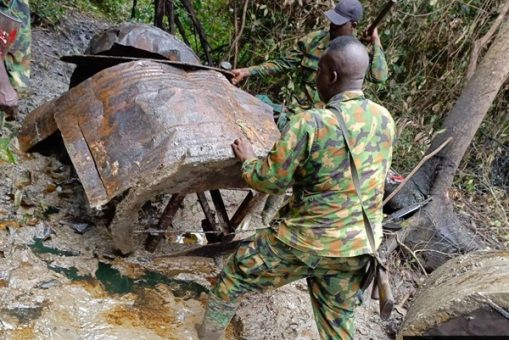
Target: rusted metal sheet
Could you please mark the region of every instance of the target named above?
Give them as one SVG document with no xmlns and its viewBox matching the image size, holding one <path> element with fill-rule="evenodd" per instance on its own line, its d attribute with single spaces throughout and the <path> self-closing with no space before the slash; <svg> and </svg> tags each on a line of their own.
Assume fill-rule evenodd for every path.
<svg viewBox="0 0 509 340">
<path fill-rule="evenodd" d="M 58 98 L 45 103 L 32 111 L 25 119 L 24 121 L 18 137 L 20 148 L 23 152 L 27 152 L 35 145 L 50 136 L 58 130 L 58 128 L 53 116 L 51 113 L 58 104 Z"/>
<path fill-rule="evenodd" d="M 257 99 L 233 86 L 220 74 L 210 71 L 187 72 L 178 68 L 151 62 L 139 61 L 117 65 L 101 72 L 64 94 L 62 99 L 67 105 L 54 107 L 54 116 L 71 158 L 83 183 L 91 206 L 96 207 L 104 204 L 120 193 L 142 182 L 151 182 L 161 175 L 167 176 L 164 186 L 167 193 L 187 193 L 219 188 L 239 187 L 243 185 L 230 145 L 235 138 L 244 136 L 251 141 L 259 154 L 267 152 L 279 135 L 272 119 L 271 109 Z M 88 146 L 89 152 L 80 147 L 84 142 Z M 92 187 L 85 185 L 89 180 L 94 183 Z M 102 186 L 103 190 L 91 189 Z"/>
<path fill-rule="evenodd" d="M 93 72 L 90 76 L 104 69 L 117 65 L 121 63 L 142 60 L 152 61 L 182 68 L 188 70 L 195 70 L 199 69 L 206 70 L 211 70 L 219 72 L 226 76 L 228 78 L 233 78 L 234 74 L 230 71 L 223 69 L 208 66 L 204 65 L 187 63 L 176 60 L 153 59 L 149 58 L 128 57 L 122 56 L 89 55 L 67 55 L 60 58 L 62 61 L 75 64 L 79 67 L 85 67 L 89 73 L 91 68 L 97 69 L 97 72 Z"/>
<path fill-rule="evenodd" d="M 129 189 L 127 196 L 117 205 L 115 217 L 110 227 L 115 244 L 124 254 L 133 250 L 132 231 L 137 219 L 137 214 L 144 202 L 161 193 L 173 193 L 184 194 L 224 188 L 246 187 L 239 172 L 240 165 L 234 156 L 230 145 L 235 138 L 244 137 L 252 143 L 258 156 L 264 155 L 278 138 L 279 133 L 274 123 L 271 108 L 254 97 L 230 84 L 224 76 L 214 71 L 189 71 L 147 60 L 120 64 L 102 71 L 73 88 L 52 103 L 32 112 L 26 121 L 21 138 L 27 147 L 42 138 L 31 135 L 43 121 L 50 122 L 52 116 L 61 134 L 67 150 L 83 185 L 91 207 L 100 207 L 119 194 Z"/>
<path fill-rule="evenodd" d="M 119 26 L 108 29 L 95 35 L 91 40 L 85 55 L 79 56 L 73 56 L 77 66 L 72 75 L 70 81 L 71 88 L 106 68 L 119 64 L 119 60 L 114 61 L 110 60 L 98 60 L 96 55 L 121 57 L 144 58 L 158 59 L 170 61 L 179 61 L 187 65 L 201 65 L 199 58 L 195 55 L 192 49 L 172 35 L 156 27 L 150 25 L 129 23 L 124 23 Z"/>
<path fill-rule="evenodd" d="M 124 23 L 119 26 L 108 29 L 98 34 L 93 37 L 85 54 L 100 54 L 137 57 L 133 50 L 144 51 L 150 52 L 161 56 L 168 60 L 179 60 L 186 63 L 195 64 L 200 64 L 200 60 L 195 54 L 192 49 L 179 40 L 174 36 L 154 26 L 144 24 Z M 179 59 L 174 59 L 175 50 L 179 52 Z M 133 48 L 127 51 L 121 47 Z"/>
</svg>

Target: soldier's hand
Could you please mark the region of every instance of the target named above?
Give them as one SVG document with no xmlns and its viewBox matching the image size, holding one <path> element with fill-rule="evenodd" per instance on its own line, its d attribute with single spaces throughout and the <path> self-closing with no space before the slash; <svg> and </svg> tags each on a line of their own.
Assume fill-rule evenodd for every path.
<svg viewBox="0 0 509 340">
<path fill-rule="evenodd" d="M 236 157 L 243 163 L 244 161 L 256 158 L 252 145 L 248 142 L 242 139 L 236 139 L 231 146 Z"/>
<path fill-rule="evenodd" d="M 249 76 L 249 72 L 247 68 L 242 68 L 238 69 L 235 69 L 231 71 L 234 75 L 234 78 L 232 78 L 232 84 L 237 85 L 245 78 Z"/>
<path fill-rule="evenodd" d="M 376 27 L 371 35 L 372 36 L 368 36 L 366 32 L 362 40 L 365 43 L 370 43 L 376 46 L 381 47 L 381 42 L 378 34 L 378 30 Z"/>
</svg>

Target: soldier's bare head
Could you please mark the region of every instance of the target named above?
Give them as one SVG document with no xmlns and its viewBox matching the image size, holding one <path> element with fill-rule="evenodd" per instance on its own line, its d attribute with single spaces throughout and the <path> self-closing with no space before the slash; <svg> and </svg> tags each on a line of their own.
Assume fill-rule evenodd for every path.
<svg viewBox="0 0 509 340">
<path fill-rule="evenodd" d="M 327 102 L 335 95 L 341 92 L 352 90 L 361 90 L 366 72 L 369 66 L 369 57 L 365 46 L 357 39 L 351 36 L 341 36 L 334 39 L 330 44 L 326 52 L 320 59 L 317 76 L 317 85 L 318 91 L 323 101 Z"/>
</svg>

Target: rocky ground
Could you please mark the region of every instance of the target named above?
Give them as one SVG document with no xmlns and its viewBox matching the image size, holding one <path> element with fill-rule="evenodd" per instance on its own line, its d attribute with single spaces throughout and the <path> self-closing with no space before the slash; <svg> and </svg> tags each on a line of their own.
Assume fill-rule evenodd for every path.
<svg viewBox="0 0 509 340">
<path fill-rule="evenodd" d="M 8 339 L 117 339 L 126 338 L 149 339 L 196 339 L 194 325 L 202 318 L 207 290 L 213 283 L 223 261 L 206 258 L 155 258 L 140 247 L 132 256 L 124 258 L 115 256 L 107 226 L 107 212 L 89 210 L 80 182 L 69 165 L 39 154 L 25 154 L 15 151 L 17 164 L 0 161 L 0 278 L 0 335 Z M 34 27 L 33 44 L 32 86 L 22 101 L 18 122 L 4 124 L 1 131 L 4 140 L 16 132 L 27 113 L 44 102 L 59 95 L 67 90 L 73 66 L 60 61 L 59 56 L 83 52 L 93 34 L 106 27 L 106 23 L 70 12 L 64 23 L 56 27 Z M 246 297 L 228 331 L 229 339 L 318 339 L 305 282 L 301 281 L 272 292 Z M 382 322 L 377 313 L 378 303 L 368 300 L 357 312 L 357 334 L 359 339 L 393 339 L 415 286 L 421 282 L 420 276 L 395 259 L 391 262 L 396 269 L 393 279 L 397 307 L 391 321 Z M 194 196 L 188 196 L 173 223 L 179 229 L 196 230 L 203 216 Z M 156 200 L 143 218 L 148 221 L 159 215 L 167 196 Z M 226 192 L 226 203 L 231 210 L 240 202 L 243 192 Z M 172 246 L 165 244 L 157 250 L 157 255 L 165 254 Z M 17 143 L 14 138 L 10 144 L 16 151 Z M 260 220 L 255 218 L 252 227 Z"/>
</svg>

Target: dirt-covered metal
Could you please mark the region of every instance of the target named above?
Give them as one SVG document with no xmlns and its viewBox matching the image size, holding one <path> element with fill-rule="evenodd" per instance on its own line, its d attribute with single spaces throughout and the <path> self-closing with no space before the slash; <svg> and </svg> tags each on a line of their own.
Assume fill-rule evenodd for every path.
<svg viewBox="0 0 509 340">
<path fill-rule="evenodd" d="M 156 27 L 150 25 L 133 23 L 123 23 L 121 25 L 107 29 L 95 35 L 91 40 L 84 56 L 73 73 L 70 82 L 70 87 L 74 86 L 111 65 L 99 63 L 93 57 L 86 61 L 87 55 L 98 55 L 127 57 L 161 59 L 175 61 L 179 61 L 186 64 L 197 65 L 201 65 L 201 62 L 192 49 L 174 36 Z"/>
<path fill-rule="evenodd" d="M 215 189 L 241 187 L 245 186 L 239 171 L 240 164 L 235 159 L 230 145 L 233 140 L 240 137 L 248 139 L 253 145 L 258 155 L 265 154 L 272 146 L 279 134 L 273 121 L 272 110 L 256 98 L 230 84 L 224 76 L 214 71 L 188 71 L 158 63 L 146 61 L 137 61 L 118 65 L 100 72 L 73 88 L 51 103 L 34 111 L 34 117 L 29 117 L 21 132 L 20 141 L 26 151 L 34 141 L 40 140 L 37 126 L 46 124 L 53 118 L 62 136 L 68 153 L 81 180 L 91 207 L 101 207 L 119 194 L 127 193 L 126 197 L 117 205 L 115 217 L 110 227 L 117 247 L 124 253 L 129 253 L 133 248 L 131 238 L 138 211 L 144 203 L 160 193 L 191 193 Z"/>
<path fill-rule="evenodd" d="M 93 37 L 90 42 L 89 47 L 84 54 L 98 54 L 136 57 L 135 53 L 143 53 L 139 51 L 144 51 L 156 54 L 166 59 L 172 60 L 175 51 L 179 51 L 179 60 L 186 63 L 197 64 L 201 64 L 199 59 L 190 47 L 189 47 L 172 35 L 156 27 L 151 25 L 131 23 L 123 23 L 117 27 L 113 27 L 98 34 Z M 125 52 L 130 50 L 123 48 L 131 48 L 130 52 Z"/>
</svg>

